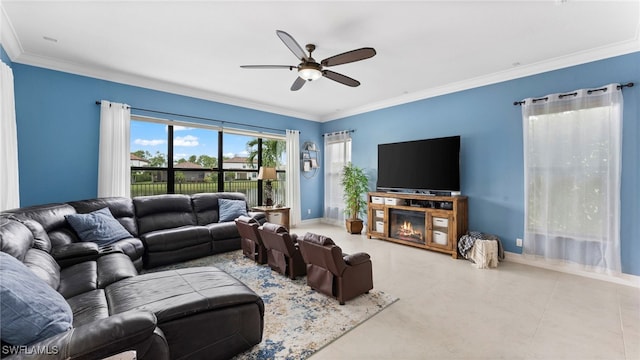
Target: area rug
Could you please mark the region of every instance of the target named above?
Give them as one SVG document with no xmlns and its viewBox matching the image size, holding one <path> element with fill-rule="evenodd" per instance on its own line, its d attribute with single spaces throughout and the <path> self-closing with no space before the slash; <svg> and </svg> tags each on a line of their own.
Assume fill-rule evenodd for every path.
<svg viewBox="0 0 640 360">
<path fill-rule="evenodd" d="M 240 250 L 152 269 L 156 271 L 199 266 L 215 266 L 235 277 L 253 290 L 263 299 L 265 307 L 263 341 L 251 349 L 235 357 L 236 360 L 289 359 L 304 359 L 333 341 L 393 303 L 397 298 L 375 289 L 340 306 L 337 300 L 316 292 L 306 285 L 306 278 L 302 277 L 292 280 L 273 271 L 266 265 L 259 265 L 243 256 Z"/>
</svg>

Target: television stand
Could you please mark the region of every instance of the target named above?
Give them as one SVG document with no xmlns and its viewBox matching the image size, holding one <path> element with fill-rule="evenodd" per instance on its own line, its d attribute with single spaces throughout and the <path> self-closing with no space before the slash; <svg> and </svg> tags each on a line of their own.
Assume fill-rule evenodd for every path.
<svg viewBox="0 0 640 360">
<path fill-rule="evenodd" d="M 376 238 L 397 243 L 450 254 L 454 259 L 458 257 L 457 245 L 458 239 L 467 232 L 467 197 L 461 196 L 443 196 L 419 194 L 376 192 L 369 192 L 368 197 L 368 222 L 367 235 L 369 239 Z"/>
</svg>

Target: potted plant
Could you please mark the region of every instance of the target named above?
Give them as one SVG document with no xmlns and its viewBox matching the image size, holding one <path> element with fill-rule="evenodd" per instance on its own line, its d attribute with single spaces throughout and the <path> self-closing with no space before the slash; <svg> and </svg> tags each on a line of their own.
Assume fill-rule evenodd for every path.
<svg viewBox="0 0 640 360">
<path fill-rule="evenodd" d="M 366 212 L 367 203 L 362 196 L 368 191 L 368 179 L 363 169 L 355 166 L 350 162 L 343 167 L 341 183 L 343 187 L 343 198 L 345 202 L 345 213 L 348 217 L 345 221 L 347 231 L 352 234 L 360 234 L 363 228 L 363 221 L 358 217 Z"/>
</svg>

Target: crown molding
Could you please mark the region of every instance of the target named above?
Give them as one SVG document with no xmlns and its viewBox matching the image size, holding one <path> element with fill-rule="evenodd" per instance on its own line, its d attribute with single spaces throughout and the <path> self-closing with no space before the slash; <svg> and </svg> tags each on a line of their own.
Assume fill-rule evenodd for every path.
<svg viewBox="0 0 640 360">
<path fill-rule="evenodd" d="M 4 8 L 0 1 L 0 43 L 3 47 L 9 57 L 13 61 L 20 56 L 24 51 L 19 41 L 14 28 L 6 13 Z"/>
<path fill-rule="evenodd" d="M 233 97 L 203 89 L 187 86 L 181 84 L 159 80 L 134 74 L 122 72 L 111 68 L 101 68 L 70 62 L 50 58 L 23 52 L 19 57 L 12 61 L 19 63 L 98 79 L 134 86 L 186 96 L 222 103 L 226 105 L 230 105 L 282 115 L 306 120 L 319 121 L 319 118 L 316 116 L 286 108 L 274 106 L 245 99 Z"/>
<path fill-rule="evenodd" d="M 640 51 L 640 35 L 633 40 L 622 42 L 601 47 L 527 65 L 521 65 L 508 70 L 445 85 L 397 97 L 351 109 L 330 114 L 320 118 L 321 122 L 336 120 L 369 112 L 438 96 L 489 85 L 560 69 L 596 61 Z"/>
</svg>

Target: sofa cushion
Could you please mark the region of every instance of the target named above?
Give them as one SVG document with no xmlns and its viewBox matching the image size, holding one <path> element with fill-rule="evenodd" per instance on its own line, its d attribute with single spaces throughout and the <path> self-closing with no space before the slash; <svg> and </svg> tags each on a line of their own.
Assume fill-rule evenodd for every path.
<svg viewBox="0 0 640 360">
<path fill-rule="evenodd" d="M 6 217 L 11 220 L 16 221 L 20 223 L 30 230 L 33 238 L 33 247 L 47 252 L 51 252 L 52 247 L 51 242 L 47 233 L 41 224 L 34 220 L 26 217 L 20 214 L 5 214 Z"/>
<path fill-rule="evenodd" d="M 76 232 L 81 240 L 87 242 L 94 242 L 101 246 L 107 245 L 122 239 L 131 237 L 131 235 L 112 215 L 108 207 L 86 214 L 71 214 L 64 216 Z"/>
<path fill-rule="evenodd" d="M 258 305 L 263 313 L 264 307 L 261 298 L 241 282 L 225 272 L 215 267 L 194 267 L 182 269 L 157 272 L 144 274 L 117 282 L 106 287 L 105 291 L 110 314 L 116 314 L 131 310 L 148 310 L 156 314 L 159 325 L 165 322 L 196 314 L 202 312 L 231 307 L 236 305 L 253 303 Z"/>
<path fill-rule="evenodd" d="M 235 222 L 225 222 L 223 223 L 213 223 L 206 226 L 209 230 L 211 237 L 214 242 L 221 240 L 230 239 L 240 238 L 240 236 Z"/>
<path fill-rule="evenodd" d="M 0 284 L 0 335 L 2 341 L 14 345 L 27 345 L 66 331 L 72 327 L 73 315 L 70 307 L 63 297 L 37 276 L 22 263 L 11 255 L 0 251 L 0 273 L 2 273 L 2 280 Z"/>
<path fill-rule="evenodd" d="M 209 230 L 205 227 L 199 226 L 185 226 L 181 227 L 155 231 L 142 235 L 141 238 L 145 245 L 147 253 L 152 252 L 170 251 L 184 248 L 199 244 L 210 243 L 211 239 L 209 234 Z"/>
<path fill-rule="evenodd" d="M 138 272 L 131 261 L 131 260 L 126 254 L 120 253 L 113 253 L 111 254 L 103 255 L 96 260 L 97 268 L 97 288 L 103 288 L 115 282 L 138 275 Z"/>
<path fill-rule="evenodd" d="M 93 321 L 106 318 L 109 316 L 108 307 L 103 289 L 95 289 L 97 290 L 88 291 L 66 299 L 73 313 L 73 326 L 78 327 L 89 323 Z"/>
<path fill-rule="evenodd" d="M 10 212 L 14 214 L 18 214 L 35 221 L 41 225 L 48 235 L 51 243 L 54 247 L 60 245 L 66 244 L 78 241 L 77 235 L 69 226 L 65 218 L 65 215 L 76 213 L 75 209 L 71 206 L 67 204 L 57 204 L 53 204 L 39 205 L 11 210 Z"/>
<path fill-rule="evenodd" d="M 66 268 L 61 271 L 60 278 L 60 285 L 58 290 L 64 298 L 69 298 L 85 292 L 91 291 L 97 289 L 97 265 L 95 261 L 85 261 Z"/>
<path fill-rule="evenodd" d="M 22 262 L 37 276 L 48 284 L 52 288 L 56 291 L 59 287 L 60 281 L 60 267 L 54 258 L 49 254 L 39 249 L 31 248 L 26 254 Z"/>
<path fill-rule="evenodd" d="M 245 201 L 239 200 L 223 199 L 219 199 L 219 222 L 227 222 L 232 221 L 241 216 L 248 216 L 246 209 L 247 206 Z"/>
<path fill-rule="evenodd" d="M 191 204 L 191 200 L 188 195 L 176 194 L 163 194 L 165 195 L 140 196 L 133 199 L 137 220 L 139 235 L 149 233 L 156 230 L 169 229 L 190 225 L 195 225 L 196 223 Z"/>
<path fill-rule="evenodd" d="M 0 217 L 0 251 L 5 252 L 22 261 L 27 252 L 33 245 L 33 236 L 30 230 L 25 226 L 19 222 L 6 217 Z"/>
</svg>

